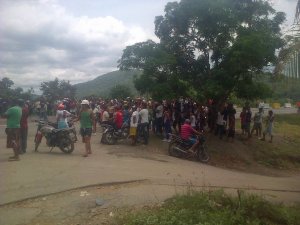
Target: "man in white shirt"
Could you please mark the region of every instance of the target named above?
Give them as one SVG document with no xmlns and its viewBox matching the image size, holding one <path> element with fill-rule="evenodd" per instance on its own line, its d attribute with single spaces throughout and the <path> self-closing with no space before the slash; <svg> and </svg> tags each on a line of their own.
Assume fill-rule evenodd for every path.
<svg viewBox="0 0 300 225">
<path fill-rule="evenodd" d="M 158 132 L 158 134 L 162 135 L 162 131 L 163 119 L 163 104 L 162 106 L 161 101 L 156 108 L 155 113 L 156 113 L 155 120 L 156 128 L 156 132 Z"/>
<path fill-rule="evenodd" d="M 140 124 L 138 126 L 138 132 L 140 132 L 138 136 L 143 136 L 144 142 L 144 144 L 148 144 L 149 126 L 149 113 L 147 107 L 147 103 L 145 102 L 143 102 L 141 108 L 142 106 L 142 108 L 139 113 L 140 120 Z"/>
</svg>

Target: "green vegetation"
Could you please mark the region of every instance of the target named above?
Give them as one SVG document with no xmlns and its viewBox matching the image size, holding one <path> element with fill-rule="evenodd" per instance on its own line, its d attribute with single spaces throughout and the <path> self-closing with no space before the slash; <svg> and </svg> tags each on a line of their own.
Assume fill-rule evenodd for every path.
<svg viewBox="0 0 300 225">
<path fill-rule="evenodd" d="M 222 0 L 182 0 L 178 2 L 169 2 L 165 7 L 165 15 L 155 17 L 155 34 L 160 40 L 159 44 L 151 40 L 126 47 L 119 62 L 119 66 L 121 70 L 139 69 L 143 71 L 142 75 L 135 81 L 135 86 L 142 94 L 148 93 L 155 99 L 167 98 L 168 99 L 181 96 L 187 96 L 200 100 L 213 99 L 218 102 L 223 102 L 232 94 L 238 98 L 251 99 L 265 98 L 271 94 L 270 88 L 258 79 L 265 67 L 276 63 L 276 50 L 282 47 L 284 43 L 280 31 L 280 26 L 285 19 L 284 13 L 275 11 L 268 1 Z"/>
<path fill-rule="evenodd" d="M 41 83 L 41 85 L 40 89 L 43 93 L 43 97 L 46 98 L 47 101 L 53 102 L 60 99 L 64 98 L 68 98 L 73 99 L 75 95 L 76 91 L 76 89 L 75 87 L 71 85 L 69 81 L 61 80 L 60 80 L 57 78 L 55 78 L 54 81 L 44 82 Z"/>
<path fill-rule="evenodd" d="M 32 88 L 25 92 L 24 91 L 21 87 L 13 88 L 14 82 L 8 78 L 6 77 L 5 77 L 0 80 L 0 88 L 1 92 L 0 93 L 0 105 L 2 100 L 5 101 L 9 100 L 18 99 L 30 100 L 34 98 L 34 92 L 33 88 Z"/>
<path fill-rule="evenodd" d="M 289 169 L 300 168 L 300 152 L 299 148 L 300 144 L 300 114 L 290 114 L 288 115 L 275 115 L 274 134 L 275 135 L 273 144 L 268 144 L 264 142 L 258 142 L 253 149 L 254 158 L 262 164 L 276 168 L 283 169 Z"/>
<path fill-rule="evenodd" d="M 115 99 L 120 99 L 124 98 L 123 99 L 127 97 L 132 97 L 132 95 L 131 91 L 127 86 L 123 85 L 116 85 L 115 87 L 111 88 L 109 97 Z"/>
<path fill-rule="evenodd" d="M 115 71 L 99 76 L 92 80 L 87 82 L 74 85 L 77 91 L 76 94 L 77 97 L 82 97 L 94 95 L 97 96 L 105 97 L 109 97 L 109 96 L 111 89 L 118 85 L 122 85 L 127 87 L 130 90 L 133 95 L 137 95 L 137 92 L 134 86 L 133 81 L 134 78 L 139 76 L 141 72 L 137 71 Z M 123 96 L 126 97 L 128 96 Z"/>
<path fill-rule="evenodd" d="M 280 225 L 300 225 L 300 213 L 299 215 L 300 206 L 287 207 L 281 204 L 273 204 L 267 201 L 263 198 L 255 195 L 248 195 L 238 190 L 238 197 L 233 197 L 226 194 L 222 191 L 214 191 L 212 192 L 193 192 L 193 193 L 181 196 L 176 196 L 168 200 L 160 207 L 155 207 L 146 209 L 136 212 L 127 212 L 127 215 L 120 216 L 117 220 L 116 224 L 129 225 L 193 225 L 197 224 L 214 225 L 218 224 L 235 225 L 247 224 L 252 225 L 261 225 L 265 224 Z"/>
</svg>

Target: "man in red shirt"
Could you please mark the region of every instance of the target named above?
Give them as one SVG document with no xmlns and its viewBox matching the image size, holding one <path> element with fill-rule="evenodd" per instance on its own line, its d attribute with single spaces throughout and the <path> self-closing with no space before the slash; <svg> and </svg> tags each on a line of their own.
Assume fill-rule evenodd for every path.
<svg viewBox="0 0 300 225">
<path fill-rule="evenodd" d="M 116 109 L 117 110 L 115 114 L 114 121 L 115 124 L 117 129 L 121 129 L 121 128 L 123 124 L 123 115 L 121 109 L 121 107 L 119 106 L 117 106 Z"/>
<path fill-rule="evenodd" d="M 22 114 L 20 124 L 20 150 L 19 148 L 20 154 L 26 153 L 27 144 L 28 130 L 28 121 L 29 112 L 29 108 L 27 103 L 22 103 L 23 105 L 22 110 Z"/>
<path fill-rule="evenodd" d="M 193 138 L 192 135 L 195 134 L 200 135 L 202 134 L 192 128 L 191 123 L 189 119 L 186 119 L 184 124 L 181 127 L 181 131 L 180 135 L 182 139 L 190 143 L 193 146 L 189 149 L 189 153 L 190 152 L 194 154 L 195 152 L 196 147 L 199 145 L 199 140 L 197 138 Z"/>
</svg>

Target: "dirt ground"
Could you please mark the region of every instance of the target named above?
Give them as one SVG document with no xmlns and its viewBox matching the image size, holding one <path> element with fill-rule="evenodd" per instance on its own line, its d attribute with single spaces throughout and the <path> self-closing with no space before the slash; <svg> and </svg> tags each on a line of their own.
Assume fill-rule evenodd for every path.
<svg viewBox="0 0 300 225">
<path fill-rule="evenodd" d="M 130 213 L 134 210 L 151 205 L 158 205 L 162 204 L 163 200 L 179 193 L 185 193 L 190 190 L 204 190 L 205 187 L 198 187 L 191 184 L 182 185 L 170 184 L 162 184 L 154 183 L 150 180 L 141 180 L 125 183 L 86 186 L 52 194 L 37 197 L 11 203 L 0 206 L 0 224 L 18 225 L 22 224 L 35 225 L 60 225 L 87 225 L 112 224 L 116 216 L 120 213 Z M 208 164 L 217 167 L 225 168 L 235 171 L 239 171 L 277 177 L 287 177 L 299 174 L 299 170 L 279 170 L 266 167 L 260 164 L 254 160 L 251 150 L 258 138 L 248 141 L 243 136 L 237 135 L 235 143 L 230 143 L 225 140 L 220 140 L 213 135 L 207 134 L 207 141 L 208 149 L 213 156 Z M 167 159 L 168 143 L 162 142 L 160 138 L 152 135 L 149 146 L 140 145 L 134 146 L 130 146 L 129 142 L 123 141 L 118 144 L 104 153 L 119 158 L 146 159 L 154 162 L 169 163 Z M 35 130 L 34 124 L 32 122 L 28 140 L 29 144 L 29 149 L 32 149 Z M 92 137 L 93 146 L 101 145 L 99 142 L 101 134 L 99 129 L 96 136 Z M 272 200 L 274 198 L 273 193 L 264 192 L 264 196 Z M 41 152 L 47 151 L 47 148 L 41 146 Z M 235 193 L 236 189 L 228 189 L 229 192 Z M 72 154 L 80 156 L 80 150 Z M 4 143 L 5 136 L 1 136 L 2 143 Z M 274 146 L 280 140 L 275 138 Z M 262 194 L 258 189 L 256 194 Z M 82 143 L 75 144 L 81 146 L 82 151 Z M 4 123 L 2 119 L 0 126 Z M 53 151 L 60 151 L 56 149 Z"/>
</svg>

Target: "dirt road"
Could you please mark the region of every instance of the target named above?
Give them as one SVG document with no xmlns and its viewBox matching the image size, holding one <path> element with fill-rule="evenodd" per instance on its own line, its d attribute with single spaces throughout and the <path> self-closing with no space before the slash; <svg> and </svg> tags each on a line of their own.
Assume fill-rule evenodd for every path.
<svg viewBox="0 0 300 225">
<path fill-rule="evenodd" d="M 160 202 L 176 193 L 184 192 L 190 189 L 200 189 L 223 188 L 234 193 L 236 189 L 240 189 L 265 195 L 271 200 L 291 203 L 300 201 L 300 174 L 287 177 L 271 177 L 222 169 L 199 163 L 173 158 L 161 153 L 161 149 L 167 149 L 167 143 L 158 142 L 154 141 L 147 146 L 140 145 L 133 147 L 125 143 L 113 146 L 109 146 L 100 144 L 100 133 L 92 137 L 92 144 L 93 154 L 87 158 L 81 157 L 84 145 L 80 142 L 76 143 L 74 152 L 69 155 L 63 153 L 58 149 L 54 149 L 50 153 L 44 141 L 41 145 L 38 153 L 33 153 L 33 139 L 35 131 L 35 125 L 31 122 L 28 143 L 28 152 L 21 156 L 21 160 L 17 162 L 7 162 L 8 157 L 12 154 L 12 149 L 5 149 L 5 140 L 3 120 L 0 124 L 0 174 L 1 178 L 0 195 L 0 224 L 77 224 L 97 224 L 92 222 L 95 215 L 105 214 L 109 215 L 113 207 L 128 205 L 136 205 Z M 96 200 L 103 202 L 103 206 L 96 206 Z M 86 220 L 86 216 L 91 219 Z"/>
</svg>

